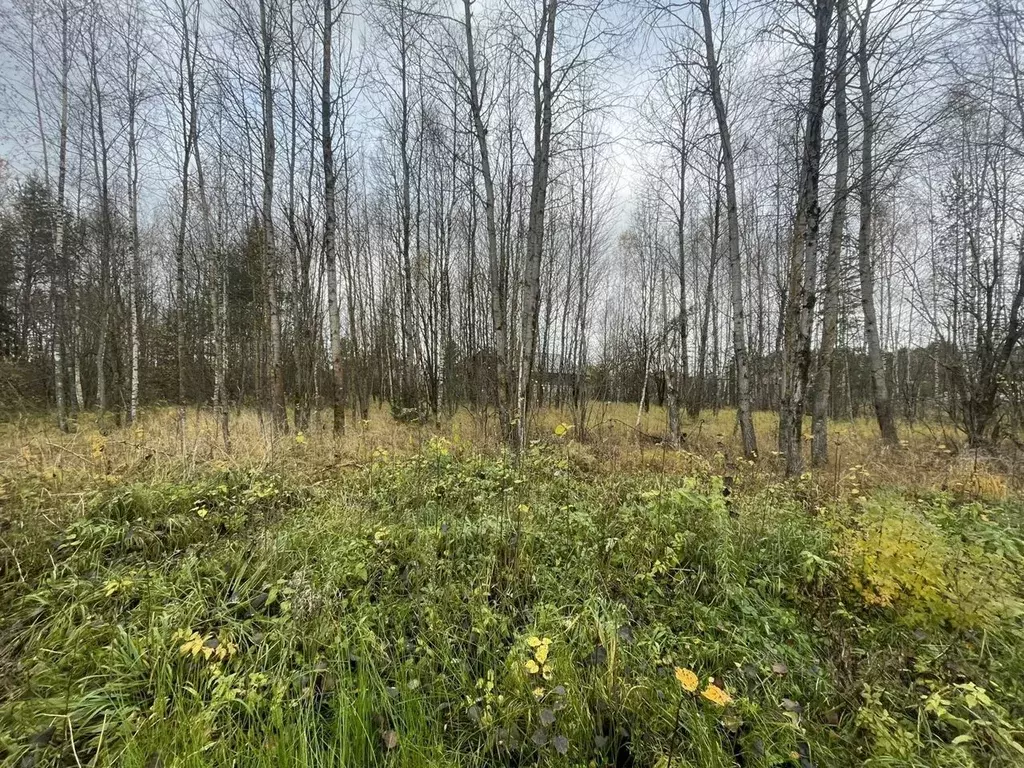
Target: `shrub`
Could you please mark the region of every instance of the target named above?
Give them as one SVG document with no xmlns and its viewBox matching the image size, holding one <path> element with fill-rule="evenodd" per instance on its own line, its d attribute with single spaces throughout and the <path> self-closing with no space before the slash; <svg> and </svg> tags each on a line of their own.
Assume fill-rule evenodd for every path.
<svg viewBox="0 0 1024 768">
<path fill-rule="evenodd" d="M 1016 583 L 1015 566 L 1011 559 L 997 551 L 986 551 L 984 547 L 961 536 L 951 536 L 937 523 L 949 509 L 947 502 L 931 508 L 926 503 L 910 504 L 891 498 L 859 499 L 854 523 L 842 536 L 840 551 L 849 567 L 851 585 L 869 605 L 895 610 L 903 620 L 914 625 L 947 622 L 961 628 L 985 628 L 1020 615 L 1022 606 L 1015 592 Z"/>
</svg>

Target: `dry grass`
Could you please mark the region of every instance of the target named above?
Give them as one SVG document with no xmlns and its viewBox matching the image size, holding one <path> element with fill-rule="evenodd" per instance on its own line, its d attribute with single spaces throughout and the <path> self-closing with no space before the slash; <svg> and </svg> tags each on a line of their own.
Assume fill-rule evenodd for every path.
<svg viewBox="0 0 1024 768">
<path fill-rule="evenodd" d="M 373 408 L 369 420 L 350 422 L 345 435 L 337 439 L 331 434 L 328 411 L 318 414 L 308 434 L 276 434 L 268 420 L 251 409 L 231 413 L 231 451 L 224 447 L 211 410 L 188 409 L 182 434 L 175 408 L 148 408 L 134 427 L 116 427 L 109 416 L 102 424 L 93 413 L 81 416 L 73 432 L 61 433 L 49 419 L 33 414 L 0 425 L 0 500 L 18 482 L 32 477 L 55 494 L 128 481 L 183 480 L 215 469 L 270 470 L 315 481 L 329 480 L 332 473 L 365 465 L 381 452 L 402 456 L 419 452 L 430 440 L 445 439 L 455 451 L 498 452 L 495 416 L 462 410 L 450 417 L 422 425 L 396 422 L 386 407 Z M 595 403 L 590 410 L 581 443 L 570 413 L 547 407 L 536 415 L 532 431 L 539 441 L 562 444 L 578 458 L 611 472 L 663 471 L 672 473 L 709 472 L 735 476 L 749 486 L 777 482 L 782 473 L 782 459 L 776 451 L 777 417 L 772 412 L 754 414 L 762 460 L 752 464 L 741 459 L 734 411 L 704 412 L 698 420 L 684 422 L 685 442 L 679 451 L 661 442 L 666 420 L 664 410 L 655 406 L 640 414 L 638 427 L 636 405 Z M 874 421 L 867 419 L 832 424 L 829 466 L 811 472 L 819 487 L 838 495 L 879 487 L 897 487 L 907 491 L 943 489 L 978 498 L 1002 500 L 1024 489 L 1021 457 L 1014 455 L 981 455 L 961 450 L 951 427 L 921 422 L 901 425 L 902 447 L 893 450 L 880 443 Z M 562 436 L 558 425 L 569 427 Z"/>
</svg>

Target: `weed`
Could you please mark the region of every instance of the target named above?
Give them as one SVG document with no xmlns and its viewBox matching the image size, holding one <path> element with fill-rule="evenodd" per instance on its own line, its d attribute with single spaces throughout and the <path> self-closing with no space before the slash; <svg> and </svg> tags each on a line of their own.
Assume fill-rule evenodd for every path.
<svg viewBox="0 0 1024 768">
<path fill-rule="evenodd" d="M 628 765 L 679 766 L 1015 765 L 1021 761 L 1024 689 L 1020 578 L 1024 543 L 1014 499 L 885 487 L 870 466 L 779 484 L 764 467 L 674 453 L 616 463 L 626 449 L 576 444 L 554 432 L 515 463 L 456 434 L 424 433 L 410 445 L 359 438 L 351 466 L 330 472 L 312 469 L 333 454 L 315 430 L 274 446 L 274 460 L 197 460 L 192 469 L 126 468 L 120 433 L 106 434 L 101 460 L 87 450 L 50 478 L 48 460 L 4 485 L 11 523 L 5 531 L 0 708 L 0 759 L 11 765 L 340 766 Z M 135 443 L 153 439 L 148 426 Z"/>
</svg>

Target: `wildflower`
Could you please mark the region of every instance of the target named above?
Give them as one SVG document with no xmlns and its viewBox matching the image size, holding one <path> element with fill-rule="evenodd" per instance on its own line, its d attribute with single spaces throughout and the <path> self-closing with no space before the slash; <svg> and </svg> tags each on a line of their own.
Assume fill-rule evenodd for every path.
<svg viewBox="0 0 1024 768">
<path fill-rule="evenodd" d="M 531 674 L 536 674 L 540 671 L 540 667 L 537 662 L 533 659 L 528 659 L 524 664 L 526 671 Z"/>
<path fill-rule="evenodd" d="M 686 692 L 691 693 L 696 692 L 699 682 L 698 677 L 692 670 L 678 667 L 675 670 L 675 676 L 680 685 Z"/>
<path fill-rule="evenodd" d="M 731 703 L 732 699 L 727 692 L 713 683 L 708 685 L 701 693 L 702 697 L 720 707 L 724 707 Z"/>
</svg>

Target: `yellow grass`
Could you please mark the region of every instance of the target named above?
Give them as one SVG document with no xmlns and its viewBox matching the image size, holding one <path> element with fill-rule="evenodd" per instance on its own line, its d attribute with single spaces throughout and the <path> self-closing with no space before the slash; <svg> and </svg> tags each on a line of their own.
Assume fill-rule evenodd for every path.
<svg viewBox="0 0 1024 768">
<path fill-rule="evenodd" d="M 110 415 L 101 423 L 94 414 L 82 415 L 72 433 L 61 433 L 49 418 L 28 416 L 0 425 L 0 502 L 17 481 L 33 478 L 59 494 L 106 483 L 185 478 L 215 469 L 270 469 L 317 481 L 370 462 L 381 450 L 395 456 L 419 452 L 430 439 L 445 439 L 454 450 L 499 451 L 495 416 L 460 410 L 454 416 L 425 424 L 406 424 L 395 421 L 386 407 L 374 407 L 367 421 L 350 421 L 345 435 L 336 439 L 331 432 L 328 412 L 319 413 L 307 434 L 275 434 L 269 422 L 251 409 L 231 413 L 231 450 L 225 450 L 211 410 L 188 409 L 182 435 L 176 408 L 162 407 L 145 410 L 134 427 L 116 427 Z M 638 428 L 636 405 L 594 403 L 589 410 L 583 445 L 577 442 L 581 431 L 569 412 L 546 408 L 537 413 L 531 430 L 535 440 L 565 445 L 578 459 L 615 472 L 660 471 L 675 473 L 699 472 L 732 475 L 752 486 L 778 481 L 784 466 L 776 450 L 778 417 L 772 413 L 754 414 L 761 456 L 755 464 L 742 460 L 734 411 L 705 412 L 696 420 L 684 420 L 685 442 L 679 451 L 659 442 L 667 421 L 663 408 L 653 407 L 641 414 Z M 1012 462 L 958 453 L 951 429 L 929 424 L 901 425 L 902 446 L 897 450 L 884 447 L 872 419 L 832 424 L 829 465 L 810 473 L 821 489 L 836 495 L 855 495 L 875 486 L 893 486 L 909 490 L 944 489 L 971 497 L 1000 500 L 1020 490 L 1022 473 Z"/>
</svg>

